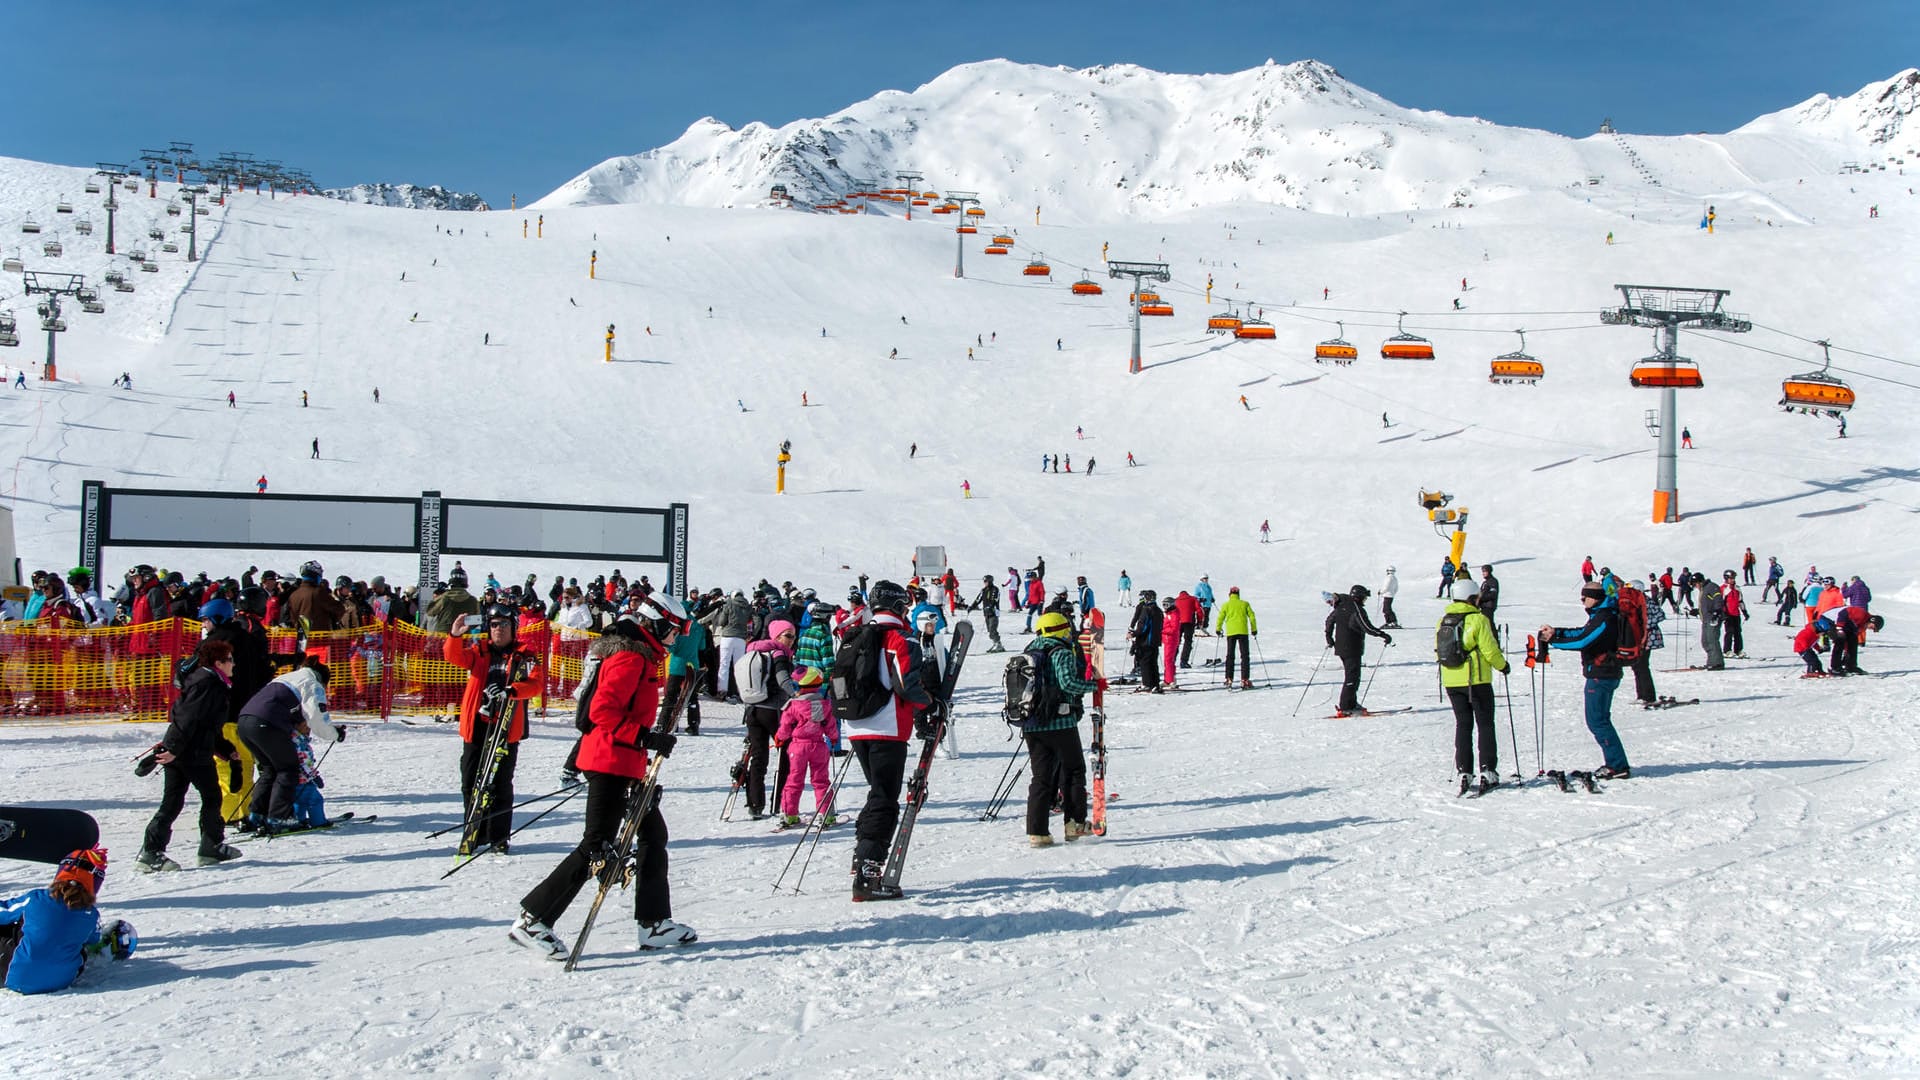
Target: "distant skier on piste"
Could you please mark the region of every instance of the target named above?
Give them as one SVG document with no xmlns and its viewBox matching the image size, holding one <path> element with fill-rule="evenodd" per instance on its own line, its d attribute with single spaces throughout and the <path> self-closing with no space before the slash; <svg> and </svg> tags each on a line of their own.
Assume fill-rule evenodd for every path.
<svg viewBox="0 0 1920 1080">
<path fill-rule="evenodd" d="M 1363 712 L 1358 697 L 1366 636 L 1378 636 L 1389 646 L 1393 644 L 1391 635 L 1371 624 L 1364 610 L 1364 602 L 1371 593 L 1363 586 L 1355 583 L 1345 595 L 1325 594 L 1325 599 L 1332 609 L 1325 620 L 1324 633 L 1326 644 L 1343 663 L 1344 675 L 1336 716 L 1344 717 Z"/>
</svg>

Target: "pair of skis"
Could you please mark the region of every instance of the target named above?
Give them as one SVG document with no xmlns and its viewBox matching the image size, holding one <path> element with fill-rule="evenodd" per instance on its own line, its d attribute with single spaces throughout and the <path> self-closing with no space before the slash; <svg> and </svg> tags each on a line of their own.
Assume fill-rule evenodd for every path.
<svg viewBox="0 0 1920 1080">
<path fill-rule="evenodd" d="M 642 779 L 633 783 L 628 803 L 620 828 L 611 844 L 604 845 L 589 860 L 589 870 L 600 882 L 575 942 L 564 964 L 564 970 L 570 972 L 575 969 L 603 904 L 614 885 L 619 884 L 623 890 L 633 883 L 646 852 L 638 840 L 641 824 L 653 806 L 658 794 L 660 770 L 665 760 L 664 755 L 654 754 Z"/>
<path fill-rule="evenodd" d="M 922 737 L 918 762 L 905 787 L 905 800 L 879 885 L 879 892 L 889 897 L 897 897 L 907 854 L 918 815 L 928 796 L 928 777 L 935 753 L 944 734 L 956 685 L 974 633 L 972 623 L 962 620 L 954 625 L 942 672 L 941 685 L 934 696 L 932 728 Z"/>
</svg>

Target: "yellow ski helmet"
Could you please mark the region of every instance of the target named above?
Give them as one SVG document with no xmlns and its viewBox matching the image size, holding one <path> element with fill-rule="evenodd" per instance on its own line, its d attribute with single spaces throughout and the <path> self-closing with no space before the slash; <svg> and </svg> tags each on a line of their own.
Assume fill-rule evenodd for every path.
<svg viewBox="0 0 1920 1080">
<path fill-rule="evenodd" d="M 1071 620 L 1065 615 L 1058 612 L 1049 612 L 1040 616 L 1035 623 L 1037 635 L 1047 637 L 1066 638 L 1071 631 Z"/>
</svg>

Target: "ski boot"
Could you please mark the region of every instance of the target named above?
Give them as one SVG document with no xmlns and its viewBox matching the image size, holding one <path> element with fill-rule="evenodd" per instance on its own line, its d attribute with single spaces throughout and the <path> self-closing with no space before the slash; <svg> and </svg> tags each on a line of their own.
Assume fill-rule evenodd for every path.
<svg viewBox="0 0 1920 1080">
<path fill-rule="evenodd" d="M 1064 838 L 1067 843 L 1071 843 L 1091 834 L 1091 830 L 1087 823 L 1068 820 L 1064 824 Z"/>
<path fill-rule="evenodd" d="M 689 945 L 698 941 L 698 934 L 691 927 L 678 923 L 669 917 L 652 922 L 644 922 L 637 924 L 638 946 L 642 951 L 651 951 L 669 947 Z"/>
<path fill-rule="evenodd" d="M 164 871 L 174 871 L 182 869 L 179 864 L 162 853 L 143 850 L 135 857 L 135 867 L 137 871 L 144 873 Z"/>
<path fill-rule="evenodd" d="M 1044 848 L 1053 846 L 1054 841 L 1050 834 L 1028 835 L 1028 841 L 1031 848 Z"/>
<path fill-rule="evenodd" d="M 1500 780 L 1496 770 L 1484 769 L 1479 773 L 1478 784 L 1478 790 L 1482 795 L 1500 785 Z"/>
<path fill-rule="evenodd" d="M 852 901 L 857 902 L 894 900 L 903 898 L 903 891 L 896 885 L 888 885 L 882 882 L 884 864 L 876 860 L 859 860 L 852 889 Z"/>
<path fill-rule="evenodd" d="M 201 866 L 215 865 L 240 858 L 243 852 L 229 844 L 221 843 L 218 847 L 211 850 L 202 849 L 197 856 L 197 864 Z"/>
<path fill-rule="evenodd" d="M 564 961 L 569 955 L 569 949 L 555 936 L 550 928 L 523 910 L 510 929 L 509 934 L 510 940 L 543 955 L 549 960 Z"/>
</svg>

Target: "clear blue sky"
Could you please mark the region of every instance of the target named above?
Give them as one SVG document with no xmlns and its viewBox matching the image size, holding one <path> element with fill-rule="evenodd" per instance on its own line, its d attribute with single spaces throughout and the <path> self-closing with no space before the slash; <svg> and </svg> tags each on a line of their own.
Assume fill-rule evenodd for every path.
<svg viewBox="0 0 1920 1080">
<path fill-rule="evenodd" d="M 11 60 L 0 154 L 78 165 L 127 160 L 139 149 L 185 139 L 204 152 L 241 151 L 307 168 L 324 187 L 379 180 L 447 184 L 505 207 L 509 193 L 534 199 L 606 157 L 661 146 L 706 114 L 736 125 L 821 116 L 885 89 L 912 89 L 956 64 L 995 57 L 1076 67 L 1124 61 L 1171 72 L 1217 72 L 1314 57 L 1396 103 L 1585 136 L 1607 115 L 1625 132 L 1723 131 L 1821 92 L 1844 94 L 1920 62 L 1920 9 L 1913 0 L 1651 3 L 1640 0 L 1573 6 L 1555 2 L 1177 3 L 892 3 L 528 3 L 340 0 L 313 5 L 102 0 L 81 5 L 14 2 L 4 16 Z"/>
</svg>

